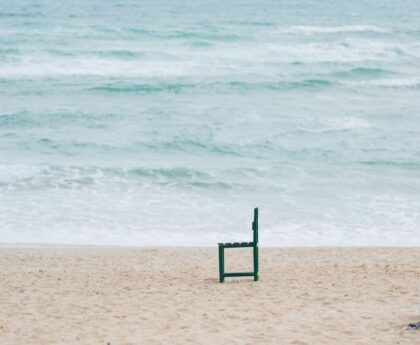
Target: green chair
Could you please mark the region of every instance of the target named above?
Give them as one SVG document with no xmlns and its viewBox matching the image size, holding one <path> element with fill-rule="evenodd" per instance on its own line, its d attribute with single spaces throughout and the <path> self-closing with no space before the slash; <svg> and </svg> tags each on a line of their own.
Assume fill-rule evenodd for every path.
<svg viewBox="0 0 420 345">
<path fill-rule="evenodd" d="M 254 208 L 254 218 L 252 223 L 253 237 L 253 242 L 245 242 L 223 243 L 218 243 L 219 255 L 219 282 L 223 284 L 225 277 L 231 277 L 254 276 L 254 281 L 258 281 L 258 208 Z M 253 272 L 237 272 L 225 273 L 224 266 L 224 252 L 225 248 L 243 248 L 246 247 L 253 247 Z"/>
</svg>

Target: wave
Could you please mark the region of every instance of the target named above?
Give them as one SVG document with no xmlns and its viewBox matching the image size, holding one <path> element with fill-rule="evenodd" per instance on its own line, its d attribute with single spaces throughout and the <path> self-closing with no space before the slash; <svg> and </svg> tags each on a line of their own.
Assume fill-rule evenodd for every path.
<svg viewBox="0 0 420 345">
<path fill-rule="evenodd" d="M 78 33 L 81 35 L 107 39 L 116 38 L 139 38 L 144 37 L 158 39 L 195 39 L 224 42 L 249 40 L 252 36 L 242 35 L 235 33 L 220 31 L 211 28 L 192 30 L 179 30 L 175 29 L 169 30 L 151 30 L 140 27 L 92 27 L 90 31 Z M 343 26 L 299 26 L 281 27 L 268 32 L 284 34 L 307 35 L 326 34 L 349 33 L 390 33 L 390 30 L 373 25 L 345 25 Z M 245 22 L 233 23 L 233 25 L 241 25 L 259 27 L 273 27 L 275 24 L 268 22 L 251 22 Z"/>
<path fill-rule="evenodd" d="M 217 173 L 183 167 L 161 168 L 151 168 L 141 167 L 126 169 L 127 168 L 104 167 L 74 166 L 30 165 L 0 165 L 0 190 L 3 188 L 17 190 L 15 189 L 62 188 L 83 188 L 91 186 L 102 186 L 106 188 L 111 184 L 131 186 L 138 184 L 142 186 L 145 182 L 157 186 L 166 186 L 186 188 L 215 189 L 230 189 L 234 187 L 241 188 L 241 184 L 237 179 L 240 172 L 236 170 L 236 180 L 229 179 L 229 173 L 223 178 L 226 172 L 222 171 Z M 245 169 L 243 176 L 248 175 L 248 169 Z"/>
<path fill-rule="evenodd" d="M 306 89 L 310 89 L 314 90 L 332 86 L 336 83 L 327 79 L 303 79 L 305 80 L 291 81 L 283 81 L 261 82 L 250 82 L 234 81 L 226 83 L 219 83 L 215 85 L 228 87 L 233 89 L 252 90 L 269 90 L 276 91 L 287 90 Z"/>
<path fill-rule="evenodd" d="M 139 27 L 130 27 L 124 26 L 122 27 L 93 27 L 86 31 L 85 32 L 75 33 L 79 38 L 93 38 L 110 40 L 111 39 L 141 39 L 139 38 L 162 40 L 172 39 L 189 40 L 202 40 L 228 42 L 246 40 L 246 36 L 242 36 L 236 33 L 224 32 L 210 29 L 204 30 L 181 30 L 177 29 L 165 30 L 152 30 Z"/>
<path fill-rule="evenodd" d="M 88 128 L 97 127 L 106 122 L 113 120 L 114 122 L 116 120 L 121 116 L 114 113 L 104 113 L 98 114 L 82 112 L 62 112 L 40 113 L 36 114 L 24 111 L 25 112 L 7 113 L 0 113 L 0 127 L 5 128 L 43 127 L 55 127 L 65 125 L 74 125 L 76 126 L 81 125 Z"/>
<path fill-rule="evenodd" d="M 371 85 L 380 86 L 391 88 L 402 89 L 420 89 L 420 79 L 418 78 L 405 78 L 403 79 L 384 79 L 372 81 L 370 83 Z"/>
<path fill-rule="evenodd" d="M 254 50 L 248 44 L 240 45 L 242 56 L 236 56 L 231 52 L 214 45 L 210 41 L 194 39 L 190 41 L 181 43 L 177 49 L 165 50 L 155 42 L 151 48 L 136 48 L 132 46 L 120 49 L 109 47 L 102 49 L 83 49 L 60 47 L 38 50 L 27 48 L 4 48 L 0 50 L 0 74 L 3 79 L 53 78 L 70 77 L 157 78 L 178 77 L 187 78 L 191 77 L 209 80 L 219 77 L 237 78 L 238 73 L 245 75 L 250 68 L 264 75 L 279 75 L 302 66 L 328 67 L 347 64 L 354 69 L 337 73 L 337 77 L 349 78 L 366 76 L 370 77 L 387 76 L 392 74 L 392 69 L 398 70 L 399 60 L 409 65 L 412 61 L 413 67 L 420 56 L 420 48 L 417 43 L 404 42 L 397 43 L 380 40 L 347 38 L 343 40 L 308 42 L 273 42 L 257 44 Z M 205 50 L 205 54 L 191 54 L 191 48 Z M 384 68 L 385 64 L 389 69 Z"/>
<path fill-rule="evenodd" d="M 325 133 L 339 131 L 344 131 L 365 129 L 370 128 L 370 124 L 364 120 L 359 117 L 354 117 L 346 116 L 339 118 L 320 118 L 314 126 L 310 127 L 299 127 L 299 130 L 306 132 L 319 133 Z"/>
<path fill-rule="evenodd" d="M 145 57 L 146 55 L 144 52 L 136 50 L 128 49 L 121 49 L 117 50 L 111 49 L 98 50 L 62 49 L 49 49 L 41 50 L 39 49 L 35 50 L 27 49 L 5 48 L 0 48 L 0 58 L 11 57 L 20 57 L 43 54 L 47 54 L 52 56 L 63 57 L 85 57 L 83 56 L 92 57 L 98 57 L 125 58 L 136 58 Z"/>
<path fill-rule="evenodd" d="M 295 82 L 289 82 L 285 85 L 289 85 L 292 88 L 316 88 L 330 86 L 334 84 L 332 81 L 325 79 L 306 79 L 306 80 Z"/>
<path fill-rule="evenodd" d="M 356 82 L 351 82 L 349 81 L 345 84 L 356 86 L 374 86 L 393 89 L 410 90 L 420 90 L 420 78 L 388 78 L 386 79 L 381 79 L 371 80 Z"/>
<path fill-rule="evenodd" d="M 205 41 L 193 41 L 191 44 L 192 47 L 203 48 L 211 47 L 212 45 L 212 43 Z"/>
<path fill-rule="evenodd" d="M 265 90 L 270 90 L 275 91 L 297 89 L 316 89 L 328 87 L 334 85 L 334 82 L 326 79 L 307 79 L 299 81 L 287 81 L 257 82 L 235 81 L 225 82 L 203 83 L 169 83 L 147 84 L 117 85 L 107 85 L 99 86 L 88 89 L 89 91 L 93 91 L 115 93 L 159 93 L 163 92 L 174 93 L 179 93 L 186 90 L 216 90 L 220 89 L 227 90 L 240 90 L 244 91 Z"/>
<path fill-rule="evenodd" d="M 28 18 L 45 17 L 45 14 L 41 12 L 27 11 L 24 11 L 20 12 L 0 12 L 0 18 Z"/>
<path fill-rule="evenodd" d="M 183 83 L 166 83 L 164 84 L 147 84 L 121 85 L 122 86 L 114 85 L 107 85 L 90 88 L 89 90 L 116 93 L 145 93 L 168 92 L 177 93 L 185 89 L 191 89 L 197 86 L 193 84 Z"/>
<path fill-rule="evenodd" d="M 47 52 L 60 56 L 95 56 L 101 57 L 124 58 L 137 58 L 146 56 L 143 52 L 138 51 L 123 49 L 121 50 L 85 50 L 71 51 L 55 50 L 50 50 Z"/>
<path fill-rule="evenodd" d="M 206 153 L 213 153 L 219 156 L 225 155 L 230 156 L 241 156 L 241 154 L 236 150 L 234 146 L 230 145 L 217 144 L 213 143 L 207 143 L 200 140 L 196 140 L 188 138 L 174 138 L 173 140 L 157 142 L 158 143 L 142 142 L 134 143 L 138 148 L 145 149 L 156 152 L 179 152 L 202 151 Z"/>
<path fill-rule="evenodd" d="M 376 160 L 366 160 L 368 161 L 363 161 L 359 162 L 360 164 L 375 167 L 390 167 L 407 169 L 414 170 L 418 171 L 420 168 L 420 161 L 398 161 Z"/>
<path fill-rule="evenodd" d="M 22 53 L 22 51 L 21 49 L 13 48 L 0 48 L 0 55 L 18 55 Z"/>
<path fill-rule="evenodd" d="M 198 170 L 191 169 L 187 168 L 176 167 L 174 168 L 139 168 L 129 169 L 127 172 L 132 175 L 146 177 L 160 177 L 180 179 L 197 178 L 209 178 L 209 174 L 205 172 Z"/>
<path fill-rule="evenodd" d="M 295 26 L 280 28 L 276 32 L 283 34 L 302 34 L 307 35 L 324 34 L 347 33 L 371 32 L 378 33 L 386 33 L 390 31 L 373 25 L 348 25 L 346 26 Z"/>
<path fill-rule="evenodd" d="M 165 33 L 165 32 L 157 34 L 155 36 L 166 39 L 195 39 L 215 41 L 228 41 L 226 42 L 243 40 L 246 38 L 237 34 L 221 33 L 196 32 L 192 31 L 180 31 L 177 30 L 169 32 Z"/>
<path fill-rule="evenodd" d="M 243 25 L 247 26 L 266 27 L 270 27 L 274 26 L 274 24 L 273 22 L 265 21 L 254 21 L 250 20 L 250 21 L 231 20 L 230 22 L 229 20 L 229 24 L 239 25 L 241 26 Z"/>
<path fill-rule="evenodd" d="M 47 49 L 45 52 L 54 56 L 64 57 L 68 57 L 70 56 L 74 57 L 87 56 L 100 57 L 123 58 L 136 58 L 146 56 L 143 52 L 131 50 L 124 49 L 120 50 L 73 50 L 51 49 Z M 1 49 L 0 52 L 1 54 Z"/>
<path fill-rule="evenodd" d="M 18 129 L 46 129 L 53 130 L 64 128 L 82 128 L 87 134 L 89 130 L 109 130 L 118 119 L 119 115 L 99 116 L 94 115 L 61 117 L 50 114 L 41 116 L 31 116 L 25 113 L 12 116 L 0 116 L 0 125 L 3 130 L 0 134 L 0 138 L 13 137 L 20 139 L 14 148 L 27 152 L 54 154 L 59 157 L 89 157 L 94 153 L 98 158 L 111 154 L 118 156 L 124 155 L 130 159 L 135 155 L 144 153 L 161 154 L 190 154 L 197 155 L 204 154 L 210 157 L 242 157 L 239 146 L 191 138 L 187 136 L 175 136 L 169 139 L 165 138 L 158 140 L 147 138 L 137 141 L 124 142 L 117 141 L 111 142 L 107 140 L 96 140 L 85 136 L 57 137 L 55 135 L 45 136 L 40 135 L 36 138 L 19 133 Z M 212 129 L 208 130 L 212 133 Z"/>
<path fill-rule="evenodd" d="M 362 67 L 358 67 L 349 70 L 337 72 L 332 73 L 332 76 L 334 76 L 342 78 L 374 78 L 386 76 L 395 75 L 396 73 L 390 70 L 379 68 Z"/>
</svg>

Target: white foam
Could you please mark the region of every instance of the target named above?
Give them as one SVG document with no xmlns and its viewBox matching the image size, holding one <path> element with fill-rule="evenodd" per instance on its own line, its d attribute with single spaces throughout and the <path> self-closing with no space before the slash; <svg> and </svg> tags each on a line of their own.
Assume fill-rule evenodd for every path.
<svg viewBox="0 0 420 345">
<path fill-rule="evenodd" d="M 0 163 L 0 184 L 8 184 L 17 183 L 22 180 L 29 179 L 38 174 L 42 172 L 44 168 L 41 166 L 23 165 L 15 164 L 1 165 Z"/>
<path fill-rule="evenodd" d="M 366 82 L 372 85 L 401 88 L 419 88 L 420 86 L 420 78 L 405 78 L 401 79 L 382 79 Z"/>
<path fill-rule="evenodd" d="M 370 125 L 367 121 L 357 117 L 345 116 L 344 117 L 330 118 L 321 118 L 315 123 L 311 125 L 299 127 L 300 130 L 308 132 L 318 133 L 322 133 L 332 131 L 354 130 L 361 129 L 366 129 L 370 127 Z"/>
<path fill-rule="evenodd" d="M 420 88 L 420 78 L 416 77 L 406 78 L 386 78 L 373 80 L 355 81 L 344 81 L 341 83 L 348 85 L 356 86 L 367 85 L 387 87 L 391 88 L 410 89 L 415 89 Z"/>
<path fill-rule="evenodd" d="M 129 181 L 123 184 L 111 181 L 75 188 L 45 188 L 25 189 L 21 192 L 3 191 L 0 195 L 0 221 L 2 228 L 0 235 L 0 243 L 30 243 L 75 245 L 196 246 L 213 246 L 220 241 L 245 241 L 251 239 L 250 221 L 252 206 L 261 206 L 261 244 L 268 246 L 382 245 L 386 246 L 399 245 L 420 245 L 420 240 L 417 235 L 420 217 L 418 196 L 409 194 L 397 196 L 382 194 L 373 194 L 372 190 L 364 191 L 364 186 L 360 185 L 360 192 L 352 191 L 359 182 L 350 181 L 352 188 L 344 190 L 339 178 L 323 183 L 323 177 L 309 176 L 305 184 L 304 176 L 281 194 L 259 195 L 260 203 L 245 193 L 229 192 L 218 194 L 213 191 L 202 191 L 198 193 L 170 186 L 164 187 L 143 183 L 134 185 Z M 316 188 L 322 188 L 322 198 Z"/>
<path fill-rule="evenodd" d="M 338 130 L 359 129 L 365 129 L 370 127 L 369 123 L 365 120 L 355 117 L 346 116 L 339 118 L 324 118 L 319 121 L 321 125 L 324 129 L 331 130 Z"/>
<path fill-rule="evenodd" d="M 394 63 L 401 60 L 401 54 L 406 58 L 417 59 L 420 55 L 420 49 L 418 43 L 413 41 L 397 42 L 384 39 L 378 39 L 347 37 L 343 39 L 329 41 L 304 42 L 291 40 L 279 41 L 274 38 L 251 43 L 245 42 L 236 43 L 235 49 L 241 51 L 240 55 L 236 54 L 230 46 L 218 46 L 211 49 L 205 54 L 193 54 L 181 44 L 176 44 L 172 47 L 170 56 L 161 56 L 152 60 L 141 56 L 129 60 L 99 56 L 78 56 L 64 57 L 51 55 L 46 52 L 31 51 L 23 53 L 15 61 L 3 62 L 0 66 L 0 78 L 27 78 L 79 76 L 103 76 L 123 78 L 128 77 L 133 78 L 137 77 L 152 78 L 184 77 L 205 78 L 211 76 L 219 76 L 223 78 L 234 73 L 252 73 L 260 75 L 278 75 L 280 71 L 271 63 L 289 63 L 298 61 L 304 63 L 328 62 L 389 61 Z M 161 51 L 159 46 L 147 48 Z"/>
</svg>

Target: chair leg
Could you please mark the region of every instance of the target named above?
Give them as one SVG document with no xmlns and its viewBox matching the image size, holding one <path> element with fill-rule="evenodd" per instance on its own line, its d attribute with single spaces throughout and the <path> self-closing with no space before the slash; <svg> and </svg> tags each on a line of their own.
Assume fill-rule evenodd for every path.
<svg viewBox="0 0 420 345">
<path fill-rule="evenodd" d="M 219 282 L 222 283 L 224 282 L 224 248 L 223 246 L 219 246 Z"/>
<path fill-rule="evenodd" d="M 259 247 L 255 246 L 253 248 L 253 256 L 254 274 L 254 281 L 258 281 L 258 248 Z"/>
</svg>

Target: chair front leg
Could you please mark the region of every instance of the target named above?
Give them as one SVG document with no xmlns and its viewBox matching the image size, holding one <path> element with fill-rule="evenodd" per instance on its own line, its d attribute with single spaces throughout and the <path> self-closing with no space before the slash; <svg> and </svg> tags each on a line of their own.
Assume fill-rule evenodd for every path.
<svg viewBox="0 0 420 345">
<path fill-rule="evenodd" d="M 224 247 L 221 245 L 219 245 L 219 282 L 222 283 L 224 282 Z"/>
</svg>

